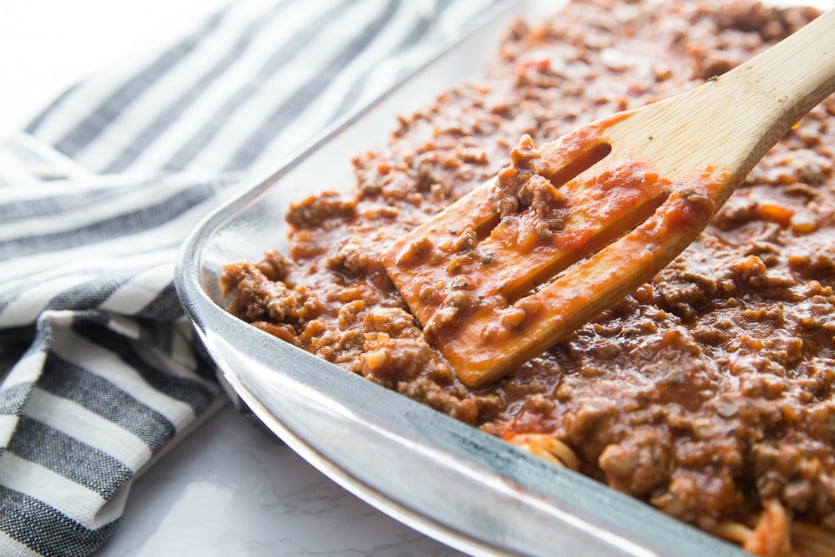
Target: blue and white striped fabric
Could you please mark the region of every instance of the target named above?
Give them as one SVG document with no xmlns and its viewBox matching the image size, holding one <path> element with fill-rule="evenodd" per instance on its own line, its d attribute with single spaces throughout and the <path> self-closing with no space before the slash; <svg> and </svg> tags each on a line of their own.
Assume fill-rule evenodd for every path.
<svg viewBox="0 0 835 557">
<path fill-rule="evenodd" d="M 247 0 L 232 3 L 174 45 L 141 53 L 70 88 L 20 133 L 0 143 L 0 491 L 0 555 L 90 555 L 106 541 L 121 515 L 132 480 L 224 402 L 210 363 L 202 358 L 172 287 L 175 258 L 182 239 L 206 213 L 241 187 L 268 173 L 330 122 L 369 100 L 457 36 L 494 0 L 429 0 L 409 3 L 392 0 Z"/>
</svg>

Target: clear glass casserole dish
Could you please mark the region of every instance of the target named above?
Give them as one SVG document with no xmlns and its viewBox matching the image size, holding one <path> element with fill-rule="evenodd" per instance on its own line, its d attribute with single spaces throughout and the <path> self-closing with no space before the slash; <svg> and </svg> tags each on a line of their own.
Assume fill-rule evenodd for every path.
<svg viewBox="0 0 835 557">
<path fill-rule="evenodd" d="M 520 15 L 531 18 L 546 8 L 533 1 L 499 9 L 469 35 L 360 113 L 348 118 L 267 179 L 209 216 L 190 237 L 181 253 L 176 282 L 183 304 L 207 350 L 217 364 L 223 380 L 269 429 L 318 469 L 372 505 L 432 537 L 468 553 L 490 555 L 745 555 L 740 549 L 671 518 L 652 508 L 582 475 L 552 465 L 487 434 L 365 380 L 256 329 L 226 312 L 218 284 L 223 265 L 234 259 L 257 259 L 267 250 L 286 247 L 287 224 L 282 219 L 291 201 L 312 193 L 311 184 L 330 189 L 352 185 L 351 155 L 384 143 L 399 114 L 409 113 L 454 83 L 480 77 L 510 22 Z"/>
</svg>

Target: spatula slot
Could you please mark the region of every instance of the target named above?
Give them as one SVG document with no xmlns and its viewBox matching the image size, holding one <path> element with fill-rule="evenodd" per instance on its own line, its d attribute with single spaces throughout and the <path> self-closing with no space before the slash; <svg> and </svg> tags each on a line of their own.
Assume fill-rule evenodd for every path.
<svg viewBox="0 0 835 557">
<path fill-rule="evenodd" d="M 537 280 L 534 281 L 526 291 L 520 293 L 512 298 L 511 302 L 515 303 L 527 296 L 555 282 L 559 281 L 566 275 L 572 273 L 577 263 L 593 256 L 602 250 L 625 236 L 652 216 L 665 201 L 667 196 L 660 196 L 636 205 L 632 211 L 622 219 L 601 230 L 591 238 L 581 251 L 576 251 L 567 256 L 561 261 L 555 263 L 542 270 Z"/>
<path fill-rule="evenodd" d="M 592 145 L 589 149 L 581 152 L 555 171 L 549 177 L 555 187 L 559 187 L 567 183 L 592 167 L 607 157 L 612 152 L 612 145 L 606 141 Z"/>
<path fill-rule="evenodd" d="M 575 168 L 589 167 L 557 190 L 559 202 L 545 203 L 540 199 L 517 212 L 503 217 L 487 238 L 478 243 L 479 252 L 490 254 L 493 262 L 484 272 L 485 295 L 497 295 L 512 304 L 574 263 L 596 252 L 640 224 L 660 206 L 668 195 L 668 183 L 644 165 L 630 161 L 595 166 L 594 157 L 599 157 L 605 149 L 588 150 L 583 164 L 570 164 Z M 540 175 L 530 175 L 519 191 L 531 188 L 542 189 Z M 537 192 L 533 197 L 547 195 Z"/>
<path fill-rule="evenodd" d="M 478 242 L 486 241 L 498 227 L 497 235 L 505 234 L 501 227 L 526 212 L 533 212 L 530 218 L 522 217 L 520 228 L 511 224 L 512 233 L 525 237 L 520 239 L 518 247 L 522 252 L 530 251 L 542 238 L 561 228 L 566 218 L 566 204 L 570 196 L 565 193 L 564 186 L 605 159 L 612 151 L 612 145 L 598 137 L 593 141 L 566 140 L 559 143 L 559 149 L 548 149 L 548 144 L 537 150 L 529 136 L 525 136 L 511 153 L 512 165 L 503 169 L 488 187 L 480 188 L 480 203 L 485 204 L 477 218 L 475 210 L 468 220 Z"/>
</svg>

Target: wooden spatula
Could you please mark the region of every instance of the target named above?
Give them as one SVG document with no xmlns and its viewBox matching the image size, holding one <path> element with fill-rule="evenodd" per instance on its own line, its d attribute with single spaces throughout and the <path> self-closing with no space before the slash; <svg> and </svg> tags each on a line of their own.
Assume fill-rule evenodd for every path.
<svg viewBox="0 0 835 557">
<path fill-rule="evenodd" d="M 828 12 L 753 60 L 688 92 L 584 127 L 538 149 L 526 137 L 510 156 L 514 164 L 389 247 L 381 257 L 388 274 L 421 324 L 428 340 L 441 350 L 462 382 L 471 387 L 483 386 L 539 353 L 654 276 L 692 242 L 761 157 L 802 116 L 835 90 L 835 12 Z"/>
</svg>

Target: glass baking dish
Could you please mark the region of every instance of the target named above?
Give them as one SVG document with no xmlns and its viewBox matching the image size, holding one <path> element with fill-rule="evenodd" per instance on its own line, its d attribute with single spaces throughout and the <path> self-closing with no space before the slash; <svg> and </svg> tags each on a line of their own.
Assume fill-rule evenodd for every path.
<svg viewBox="0 0 835 557">
<path fill-rule="evenodd" d="M 316 187 L 335 189 L 352 185 L 351 155 L 385 143 L 398 115 L 410 113 L 456 82 L 482 77 L 489 59 L 495 55 L 500 38 L 515 16 L 536 17 L 546 2 L 512 2 L 498 7 L 472 32 L 364 110 L 344 120 L 269 178 L 210 215 L 192 234 L 182 249 L 175 286 L 204 346 L 218 366 L 221 379 L 266 426 L 315 467 L 364 500 L 397 519 L 442 542 L 473 555 L 672 556 L 743 556 L 742 550 L 669 517 L 592 479 L 550 464 L 489 435 L 367 381 L 258 330 L 224 311 L 218 283 L 222 265 L 234 259 L 258 260 L 265 251 L 286 246 L 286 224 L 283 219 L 289 203 L 312 193 Z"/>
</svg>

